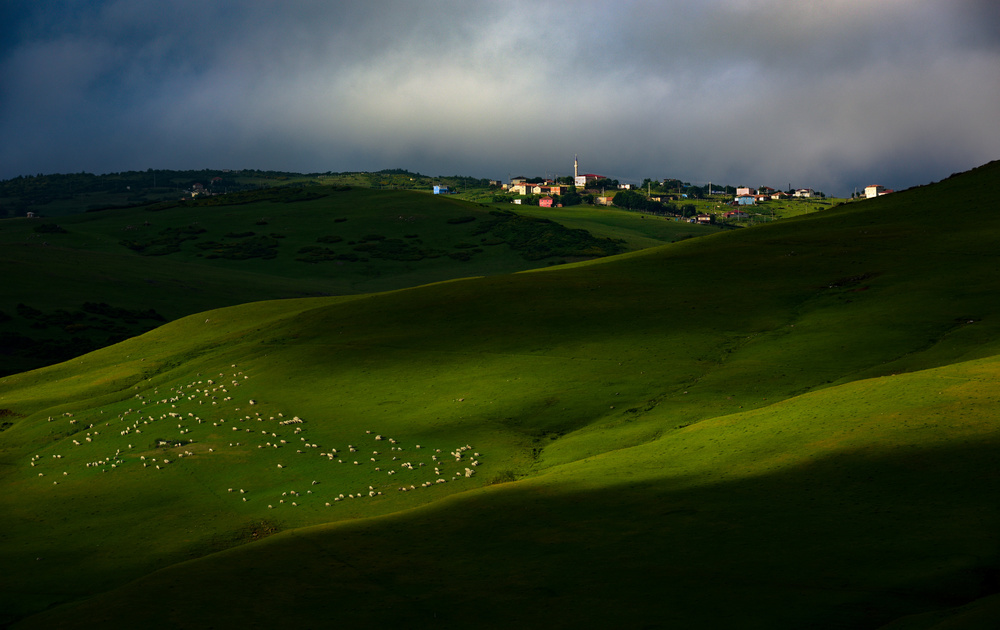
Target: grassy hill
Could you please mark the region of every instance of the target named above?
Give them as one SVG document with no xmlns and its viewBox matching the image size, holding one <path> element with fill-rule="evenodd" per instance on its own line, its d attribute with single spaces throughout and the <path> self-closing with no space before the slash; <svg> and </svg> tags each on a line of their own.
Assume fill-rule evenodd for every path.
<svg viewBox="0 0 1000 630">
<path fill-rule="evenodd" d="M 685 236 L 712 233 L 712 229 L 657 220 L 642 221 L 623 212 L 587 226 L 590 234 L 538 216 L 538 221 L 477 204 L 410 191 L 307 187 L 266 189 L 183 203 L 173 202 L 40 219 L 9 219 L 0 221 L 0 265 L 5 271 L 5 290 L 0 297 L 0 374 L 15 373 L 61 361 L 148 330 L 168 320 L 213 308 L 266 299 L 383 291 L 459 277 L 504 273 L 633 250 Z"/>
<path fill-rule="evenodd" d="M 998 162 L 940 183 L 749 230 L 726 232 L 609 258 L 509 275 L 499 274 L 373 294 L 258 302 L 188 316 L 135 338 L 52 367 L 0 378 L 0 513 L 5 514 L 0 609 L 16 627 L 84 627 L 106 622 L 169 627 L 311 625 L 323 621 L 371 626 L 467 622 L 488 627 L 610 626 L 784 628 L 919 628 L 996 621 L 1000 570 L 996 404 L 1000 396 L 1000 301 L 992 291 L 998 222 L 987 193 L 1000 174 Z"/>
</svg>

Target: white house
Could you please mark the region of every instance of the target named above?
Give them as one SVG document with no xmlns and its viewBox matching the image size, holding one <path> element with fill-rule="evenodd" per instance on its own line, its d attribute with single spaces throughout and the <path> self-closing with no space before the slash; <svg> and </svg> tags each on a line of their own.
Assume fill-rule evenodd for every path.
<svg viewBox="0 0 1000 630">
<path fill-rule="evenodd" d="M 871 185 L 865 187 L 865 194 L 866 198 L 871 198 L 876 197 L 885 193 L 885 188 L 881 185 Z"/>
<path fill-rule="evenodd" d="M 793 196 L 799 198 L 810 198 L 814 196 L 814 192 L 813 189 L 806 188 L 804 189 L 798 189 L 795 191 Z"/>
</svg>

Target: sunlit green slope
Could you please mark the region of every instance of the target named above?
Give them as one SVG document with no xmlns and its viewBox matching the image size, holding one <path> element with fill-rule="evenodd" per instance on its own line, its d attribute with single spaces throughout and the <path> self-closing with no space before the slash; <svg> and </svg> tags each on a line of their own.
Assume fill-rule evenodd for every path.
<svg viewBox="0 0 1000 630">
<path fill-rule="evenodd" d="M 66 602 L 27 625 L 112 620 L 151 625 L 312 624 L 328 615 L 370 624 L 492 618 L 494 626 L 651 625 L 682 627 L 874 627 L 904 616 L 961 606 L 997 591 L 996 389 L 1000 301 L 994 295 L 996 218 L 986 203 L 995 163 L 943 183 L 752 230 L 722 234 L 566 268 L 455 281 L 381 294 L 257 303 L 191 316 L 124 343 L 57 366 L 0 379 L 0 408 L 5 409 L 0 500 L 7 527 L 0 549 L 12 568 L 0 588 L 8 621 Z"/>
<path fill-rule="evenodd" d="M 512 484 L 475 489 L 405 513 L 289 531 L 260 542 L 166 569 L 75 608 L 38 617 L 38 627 L 77 620 L 189 627 L 266 623 L 308 626 L 336 610 L 337 622 L 373 627 L 395 623 L 458 622 L 476 616 L 484 627 L 628 626 L 778 628 L 823 627 L 876 627 L 906 613 L 956 605 L 990 593 L 995 579 L 998 474 L 992 465 L 999 439 L 993 413 L 999 393 L 997 360 L 989 359 L 910 374 L 862 381 L 809 394 L 763 409 L 705 421 L 650 442 L 558 467 Z"/>
</svg>

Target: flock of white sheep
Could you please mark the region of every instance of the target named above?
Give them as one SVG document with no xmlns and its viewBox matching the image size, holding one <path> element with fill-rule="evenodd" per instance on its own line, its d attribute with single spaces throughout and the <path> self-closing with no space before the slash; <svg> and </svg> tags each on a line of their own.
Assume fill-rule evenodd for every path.
<svg viewBox="0 0 1000 630">
<path fill-rule="evenodd" d="M 266 416 L 250 409 L 260 405 L 256 399 L 247 400 L 247 409 L 237 406 L 230 392 L 250 378 L 240 370 L 169 387 L 164 395 L 156 387 L 150 396 L 134 394 L 135 406 L 104 422 L 103 409 L 82 423 L 69 412 L 48 422 L 69 421 L 68 437 L 51 450 L 83 448 L 92 453 L 94 444 L 110 443 L 105 455 L 88 459 L 82 467 L 106 473 L 140 469 L 150 471 L 163 470 L 186 459 L 201 459 L 222 450 L 241 457 L 227 458 L 242 467 L 260 468 L 260 473 L 249 476 L 260 481 L 261 490 L 224 488 L 244 502 L 269 500 L 268 509 L 312 504 L 330 506 L 340 501 L 383 496 L 383 492 L 409 492 L 475 476 L 480 454 L 468 443 L 443 454 L 441 449 L 415 444 L 412 451 L 399 440 L 370 430 L 346 447 L 321 446 L 307 435 L 307 423 L 297 415 L 287 419 L 282 412 Z M 70 470 L 58 470 L 64 453 L 35 454 L 31 457 L 30 466 L 41 469 L 37 476 L 44 477 L 47 470 L 61 477 L 70 476 Z M 317 491 L 307 490 L 305 498 L 299 491 L 286 490 L 277 496 L 277 480 L 263 473 L 269 469 L 292 483 L 303 482 L 302 473 L 308 472 Z M 321 458 L 323 465 L 309 465 L 306 457 Z M 238 476 L 246 478 L 245 469 Z"/>
</svg>

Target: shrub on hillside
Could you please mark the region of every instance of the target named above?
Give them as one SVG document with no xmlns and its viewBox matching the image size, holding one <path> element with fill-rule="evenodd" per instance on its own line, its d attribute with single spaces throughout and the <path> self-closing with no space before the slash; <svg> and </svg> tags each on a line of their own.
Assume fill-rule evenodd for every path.
<svg viewBox="0 0 1000 630">
<path fill-rule="evenodd" d="M 332 249 L 316 246 L 306 246 L 297 251 L 301 256 L 296 257 L 297 261 L 316 264 L 316 263 L 332 261 L 347 262 L 365 261 L 355 253 L 347 253 L 339 254 Z"/>
<path fill-rule="evenodd" d="M 66 230 L 57 224 L 51 223 L 46 224 L 39 225 L 34 228 L 35 233 L 51 234 L 58 233 L 67 233 L 67 230 Z"/>
<path fill-rule="evenodd" d="M 124 246 L 135 251 L 141 255 L 150 256 L 164 255 L 180 251 L 180 246 L 184 241 L 197 239 L 197 235 L 208 231 L 196 225 L 191 225 L 174 228 L 168 228 L 160 231 L 158 236 L 146 239 L 136 240 L 125 239 L 119 242 Z"/>
<path fill-rule="evenodd" d="M 27 319 L 37 319 L 43 315 L 40 310 L 22 303 L 18 303 L 16 306 L 16 311 L 18 315 Z"/>
<path fill-rule="evenodd" d="M 278 240 L 269 237 L 259 236 L 232 243 L 206 242 L 197 244 L 198 248 L 211 251 L 205 257 L 210 259 L 221 258 L 232 260 L 244 260 L 252 258 L 272 259 L 277 256 Z"/>
<path fill-rule="evenodd" d="M 528 260 L 540 260 L 550 257 L 601 257 L 620 253 L 624 251 L 620 241 L 595 237 L 585 230 L 579 229 L 571 229 L 547 219 L 538 219 L 524 216 L 508 211 L 490 211 L 491 219 L 482 222 L 472 231 L 472 235 L 488 235 L 487 239 L 491 241 L 499 240 L 506 243 Z"/>
<path fill-rule="evenodd" d="M 386 260 L 407 261 L 419 261 L 431 254 L 432 250 L 420 247 L 415 243 L 408 243 L 400 239 L 394 238 L 371 242 L 362 243 L 354 247 L 354 251 L 364 252 L 372 257 Z"/>
</svg>

